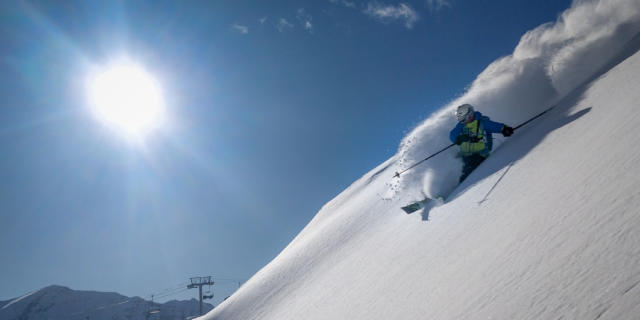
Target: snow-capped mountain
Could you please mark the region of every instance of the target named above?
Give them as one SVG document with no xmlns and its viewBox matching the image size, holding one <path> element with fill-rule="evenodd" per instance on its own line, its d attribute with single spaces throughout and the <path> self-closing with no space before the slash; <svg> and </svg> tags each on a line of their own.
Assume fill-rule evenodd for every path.
<svg viewBox="0 0 640 320">
<path fill-rule="evenodd" d="M 0 302 L 0 319 L 4 320 L 69 319 L 90 319 L 94 320 L 105 319 L 163 319 L 170 320 L 185 319 L 199 315 L 199 301 L 194 299 L 187 301 L 170 301 L 163 304 L 153 303 L 138 297 L 131 298 L 115 293 L 87 291 L 78 291 L 60 286 L 50 286 L 42 289 L 8 301 Z M 204 313 L 214 308 L 209 304 L 204 304 Z"/>
<path fill-rule="evenodd" d="M 637 132 L 640 117 L 640 1 L 577 1 L 554 23 L 546 24 L 524 35 L 514 53 L 491 64 L 470 87 L 466 93 L 423 122 L 406 137 L 396 155 L 362 177 L 321 209 L 299 235 L 274 259 L 225 302 L 202 318 L 207 320 L 332 319 L 368 320 L 382 319 L 640 319 L 640 151 Z M 471 103 L 492 119 L 515 126 L 554 104 L 553 110 L 520 129 L 510 138 L 497 137 L 495 152 L 459 186 L 456 182 L 462 166 L 452 149 L 395 179 L 394 174 L 449 144 L 448 133 L 455 123 L 452 110 L 460 103 Z M 447 195 L 444 204 L 429 206 L 419 214 L 406 215 L 399 207 L 435 194 Z"/>
</svg>

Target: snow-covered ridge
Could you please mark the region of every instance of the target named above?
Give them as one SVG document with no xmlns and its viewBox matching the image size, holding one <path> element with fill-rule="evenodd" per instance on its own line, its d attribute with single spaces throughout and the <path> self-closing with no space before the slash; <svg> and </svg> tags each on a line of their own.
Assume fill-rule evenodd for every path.
<svg viewBox="0 0 640 320">
<path fill-rule="evenodd" d="M 28 297 L 38 291 L 34 291 L 26 294 L 13 300 L 10 300 L 8 303 L 4 304 L 0 304 L 3 307 L 0 309 L 5 309 L 14 304 Z"/>
<path fill-rule="evenodd" d="M 183 319 L 199 314 L 199 302 L 194 299 L 187 301 L 170 301 L 163 304 L 153 303 L 138 297 L 128 297 L 115 293 L 111 293 L 87 291 L 78 291 L 60 286 L 50 286 L 9 301 L 0 307 L 0 319 L 49 319 L 54 320 L 61 319 Z M 205 304 L 205 311 L 209 311 L 214 307 L 209 304 Z"/>
<path fill-rule="evenodd" d="M 253 277 L 231 297 L 203 319 L 355 319 L 637 319 L 640 312 L 640 155 L 635 132 L 640 120 L 640 15 L 640 1 L 613 1 L 578 1 L 554 24 L 546 24 L 524 36 L 514 55 L 496 61 L 476 80 L 467 93 L 423 123 L 407 136 L 398 154 L 370 172 L 328 203 L 282 253 Z M 443 154 L 424 166 L 403 175 L 403 180 L 393 179 L 393 172 L 447 145 L 447 132 L 454 123 L 449 108 L 462 101 L 478 104 L 479 109 L 496 120 L 515 124 L 555 103 L 555 109 L 498 143 L 502 145 L 460 186 L 455 185 L 462 164 L 452 154 Z M 422 221 L 420 214 L 406 215 L 398 208 L 429 193 L 450 193 L 443 206 L 429 208 L 429 222 Z"/>
<path fill-rule="evenodd" d="M 422 221 L 419 214 L 406 215 L 398 208 L 412 199 L 401 192 L 396 198 L 386 200 L 379 196 L 393 179 L 393 166 L 384 164 L 356 182 L 322 209 L 314 219 L 279 256 L 259 272 L 229 299 L 207 315 L 205 319 L 517 319 L 636 319 L 640 311 L 640 180 L 640 149 L 636 148 L 634 129 L 640 121 L 640 53 L 636 53 L 562 102 L 550 113 L 513 136 L 448 197 L 446 204 L 431 209 L 429 222 Z"/>
</svg>

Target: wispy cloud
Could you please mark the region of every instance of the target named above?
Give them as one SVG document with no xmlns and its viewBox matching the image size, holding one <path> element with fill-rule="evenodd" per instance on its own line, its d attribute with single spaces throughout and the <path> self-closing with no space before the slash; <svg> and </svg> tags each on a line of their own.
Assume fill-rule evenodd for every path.
<svg viewBox="0 0 640 320">
<path fill-rule="evenodd" d="M 259 21 L 262 26 L 268 19 L 269 18 L 265 16 L 265 17 L 260 18 Z"/>
<path fill-rule="evenodd" d="M 384 23 L 388 23 L 400 20 L 404 22 L 405 26 L 409 29 L 413 28 L 413 25 L 419 20 L 419 16 L 415 10 L 405 3 L 402 3 L 396 6 L 390 5 L 384 5 L 377 2 L 370 2 L 364 12 L 364 13 Z"/>
<path fill-rule="evenodd" d="M 308 33 L 313 33 L 313 31 L 312 16 L 305 11 L 305 9 L 298 9 L 296 17 L 306 31 L 310 32 Z"/>
<path fill-rule="evenodd" d="M 355 8 L 356 6 L 355 2 L 350 1 L 346 0 L 328 0 L 332 3 L 335 4 L 339 4 L 349 8 Z"/>
<path fill-rule="evenodd" d="M 232 27 L 233 29 L 242 34 L 248 34 L 249 32 L 249 27 L 247 26 L 242 25 L 235 23 L 237 24 L 233 24 Z"/>
<path fill-rule="evenodd" d="M 290 29 L 293 29 L 293 24 L 286 19 L 284 18 L 280 18 L 276 26 L 279 32 L 283 32 Z"/>
<path fill-rule="evenodd" d="M 430 11 L 438 11 L 440 10 L 448 7 L 448 8 L 452 7 L 451 0 L 427 0 L 427 5 Z"/>
</svg>

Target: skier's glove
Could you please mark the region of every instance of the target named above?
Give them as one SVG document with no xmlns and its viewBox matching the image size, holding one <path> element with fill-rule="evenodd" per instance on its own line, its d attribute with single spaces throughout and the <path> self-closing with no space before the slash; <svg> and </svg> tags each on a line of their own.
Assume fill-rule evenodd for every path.
<svg viewBox="0 0 640 320">
<path fill-rule="evenodd" d="M 502 132 L 503 136 L 507 137 L 511 136 L 514 132 L 514 130 L 513 128 L 506 125 L 504 125 L 501 132 Z"/>
<path fill-rule="evenodd" d="M 471 137 L 468 135 L 458 135 L 456 139 L 455 144 L 459 145 L 465 142 L 467 142 L 471 140 Z"/>
</svg>

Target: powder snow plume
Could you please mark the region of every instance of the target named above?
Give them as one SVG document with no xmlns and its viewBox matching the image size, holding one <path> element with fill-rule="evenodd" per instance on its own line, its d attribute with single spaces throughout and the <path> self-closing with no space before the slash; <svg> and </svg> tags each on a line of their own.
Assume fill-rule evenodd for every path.
<svg viewBox="0 0 640 320">
<path fill-rule="evenodd" d="M 493 120 L 514 126 L 528 119 L 561 100 L 582 84 L 592 79 L 622 55 L 632 55 L 639 48 L 627 48 L 627 44 L 640 33 L 640 0 L 610 0 L 590 1 L 576 0 L 556 21 L 544 24 L 528 32 L 523 36 L 512 54 L 501 58 L 489 65 L 473 82 L 466 92 L 437 111 L 411 131 L 401 142 L 397 156 L 398 172 L 452 143 L 448 139 L 449 131 L 455 124 L 454 111 L 459 104 L 469 103 Z M 457 152 L 456 148 L 452 148 L 413 169 L 391 186 L 387 197 L 393 197 L 398 190 L 411 193 L 417 199 L 423 196 L 448 195 L 456 187 L 463 162 L 454 160 Z M 505 140 L 499 134 L 494 136 L 494 150 Z"/>
</svg>

